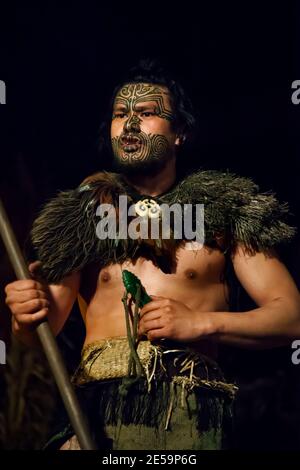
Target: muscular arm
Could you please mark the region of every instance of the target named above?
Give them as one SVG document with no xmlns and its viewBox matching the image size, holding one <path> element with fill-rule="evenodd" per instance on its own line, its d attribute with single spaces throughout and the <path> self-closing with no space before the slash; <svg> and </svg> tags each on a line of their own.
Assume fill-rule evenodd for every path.
<svg viewBox="0 0 300 470">
<path fill-rule="evenodd" d="M 140 335 L 146 334 L 149 339 L 171 338 L 175 340 L 186 342 L 198 341 L 204 337 L 208 337 L 224 343 L 250 348 L 266 348 L 285 344 L 296 338 L 300 338 L 300 297 L 299 292 L 291 276 L 285 267 L 276 256 L 266 256 L 260 252 L 252 256 L 246 255 L 242 247 L 237 250 L 232 259 L 235 271 L 239 280 L 248 293 L 257 304 L 257 308 L 244 312 L 207 312 L 191 309 L 186 305 L 174 299 L 152 296 L 153 300 L 144 306 L 142 310 L 139 331 Z"/>
<path fill-rule="evenodd" d="M 300 337 L 300 297 L 299 292 L 291 276 L 286 268 L 276 256 L 268 257 L 262 253 L 257 253 L 252 256 L 246 254 L 241 246 L 233 256 L 232 260 L 236 275 L 242 285 L 257 305 L 255 309 L 245 312 L 217 312 L 213 314 L 213 320 L 219 341 L 240 346 L 258 348 L 271 347 L 288 343 L 293 339 Z"/>
<path fill-rule="evenodd" d="M 63 279 L 59 285 L 49 285 L 50 295 L 50 302 L 51 304 L 49 312 L 48 319 L 50 326 L 55 336 L 61 331 L 70 313 L 78 294 L 80 285 L 80 273 L 74 273 L 69 276 Z"/>
</svg>

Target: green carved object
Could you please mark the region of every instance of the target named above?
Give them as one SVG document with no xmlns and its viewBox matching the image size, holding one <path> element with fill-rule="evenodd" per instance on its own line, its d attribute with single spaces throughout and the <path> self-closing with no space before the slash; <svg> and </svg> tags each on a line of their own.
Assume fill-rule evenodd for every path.
<svg viewBox="0 0 300 470">
<path fill-rule="evenodd" d="M 123 282 L 126 289 L 127 293 L 130 293 L 134 301 L 135 301 L 138 289 L 138 285 L 141 289 L 141 295 L 139 303 L 139 307 L 141 308 L 145 305 L 152 300 L 150 296 L 147 293 L 139 278 L 133 273 L 127 270 L 123 270 L 122 275 Z"/>
</svg>

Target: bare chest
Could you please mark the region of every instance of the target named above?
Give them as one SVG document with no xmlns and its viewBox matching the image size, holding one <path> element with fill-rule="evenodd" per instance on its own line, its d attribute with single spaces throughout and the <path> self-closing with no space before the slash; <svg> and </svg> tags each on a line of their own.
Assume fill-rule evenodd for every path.
<svg viewBox="0 0 300 470">
<path fill-rule="evenodd" d="M 81 294 L 88 304 L 96 292 L 101 292 L 103 296 L 107 291 L 111 295 L 115 292 L 118 296 L 124 289 L 122 281 L 122 270 L 126 269 L 138 276 L 148 292 L 157 295 L 163 295 L 174 293 L 180 289 L 180 291 L 202 290 L 211 286 L 223 283 L 223 276 L 225 265 L 225 259 L 223 254 L 219 250 L 203 247 L 202 249 L 193 251 L 180 248 L 177 252 L 177 263 L 176 270 L 170 274 L 165 274 L 150 261 L 140 257 L 135 263 L 128 261 L 121 264 L 111 264 L 100 270 L 96 264 L 86 269 L 83 278 L 81 289 Z"/>
</svg>

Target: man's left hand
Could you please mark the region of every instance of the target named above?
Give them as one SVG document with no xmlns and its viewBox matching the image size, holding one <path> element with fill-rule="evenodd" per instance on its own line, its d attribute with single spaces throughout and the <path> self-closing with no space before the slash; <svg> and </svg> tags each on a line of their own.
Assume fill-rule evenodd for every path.
<svg viewBox="0 0 300 470">
<path fill-rule="evenodd" d="M 204 337 L 210 336 L 214 331 L 212 320 L 212 316 L 208 313 L 199 311 L 196 312 L 181 302 L 171 299 L 155 296 L 150 296 L 153 300 L 147 304 L 140 310 L 139 335 L 141 336 L 145 335 L 151 341 L 166 338 L 178 341 L 188 342 L 196 341 Z"/>
</svg>

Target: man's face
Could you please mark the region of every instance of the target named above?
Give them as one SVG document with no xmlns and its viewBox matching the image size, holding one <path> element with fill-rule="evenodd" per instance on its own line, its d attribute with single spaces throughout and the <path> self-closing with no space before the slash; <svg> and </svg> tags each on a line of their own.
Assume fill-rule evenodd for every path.
<svg viewBox="0 0 300 470">
<path fill-rule="evenodd" d="M 124 85 L 118 92 L 114 101 L 111 128 L 111 141 L 115 162 L 118 168 L 126 173 L 141 173 L 145 171 L 153 171 L 158 170 L 164 166 L 169 159 L 175 156 L 176 145 L 179 145 L 179 140 L 173 128 L 173 122 L 174 118 L 170 99 L 170 95 L 167 89 L 163 86 L 146 83 L 130 83 Z"/>
</svg>

